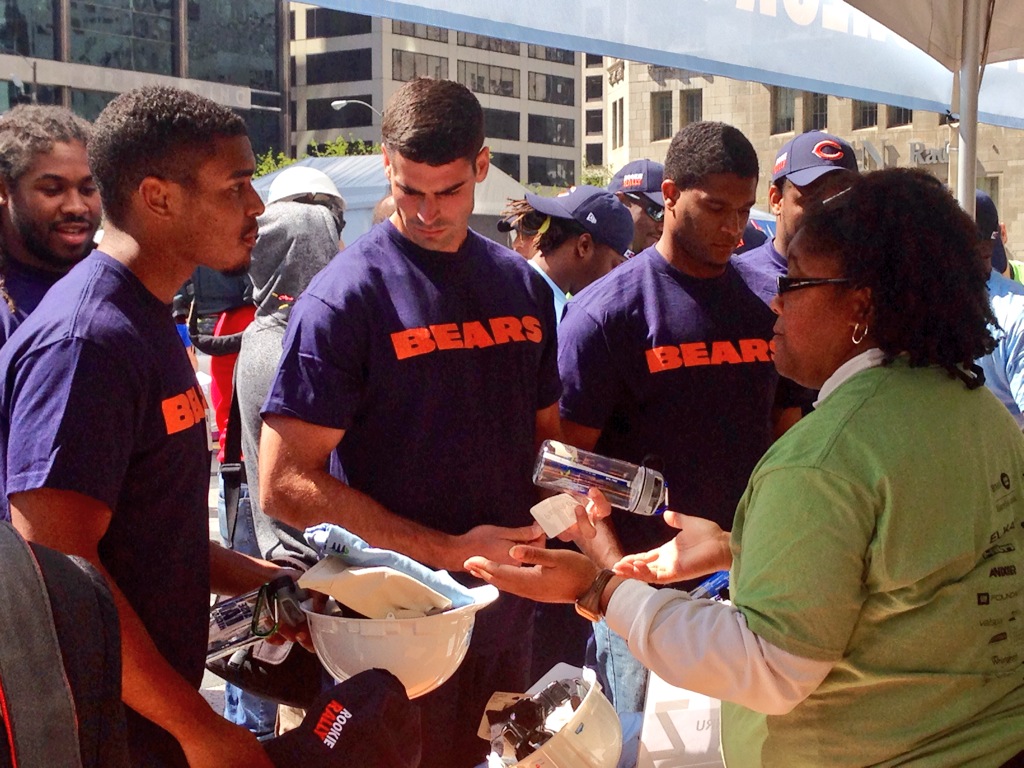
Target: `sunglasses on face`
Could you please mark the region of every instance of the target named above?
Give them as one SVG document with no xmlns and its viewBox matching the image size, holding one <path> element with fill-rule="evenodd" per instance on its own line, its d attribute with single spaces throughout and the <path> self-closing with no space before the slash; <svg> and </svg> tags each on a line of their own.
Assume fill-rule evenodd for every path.
<svg viewBox="0 0 1024 768">
<path fill-rule="evenodd" d="M 625 197 L 641 207 L 648 216 L 655 222 L 661 223 L 664 218 L 664 207 L 657 204 L 649 200 L 638 194 L 632 193 L 624 193 Z"/>
<path fill-rule="evenodd" d="M 851 282 L 849 278 L 801 278 L 785 276 L 777 276 L 777 293 L 780 295 L 797 290 L 821 285 L 840 284 L 845 284 Z"/>
</svg>

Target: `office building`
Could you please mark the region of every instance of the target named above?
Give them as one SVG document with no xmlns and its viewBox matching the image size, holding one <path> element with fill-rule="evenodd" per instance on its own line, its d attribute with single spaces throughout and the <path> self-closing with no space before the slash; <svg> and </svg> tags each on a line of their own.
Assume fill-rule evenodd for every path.
<svg viewBox="0 0 1024 768">
<path fill-rule="evenodd" d="M 255 152 L 284 147 L 284 84 L 282 80 L 284 6 L 274 0 L 102 0 L 87 3 L 76 0 L 5 0 L 0 25 L 0 77 L 8 82 L 7 89 L 0 88 L 0 111 L 6 110 L 15 101 L 35 98 L 40 103 L 61 104 L 92 120 L 115 94 L 140 86 L 158 84 L 178 86 L 196 92 L 235 109 L 246 119 Z"/>
</svg>

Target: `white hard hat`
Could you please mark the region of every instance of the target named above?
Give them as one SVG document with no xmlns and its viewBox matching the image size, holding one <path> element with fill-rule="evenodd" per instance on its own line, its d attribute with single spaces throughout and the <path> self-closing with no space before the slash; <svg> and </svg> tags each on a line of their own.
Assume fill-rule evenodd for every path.
<svg viewBox="0 0 1024 768">
<path fill-rule="evenodd" d="M 319 194 L 331 196 L 340 200 L 342 211 L 346 210 L 346 203 L 336 186 L 327 174 L 317 169 L 307 166 L 293 165 L 285 168 L 276 175 L 271 183 L 268 194 L 267 204 L 282 201 L 290 201 L 305 195 L 315 195 Z"/>
<path fill-rule="evenodd" d="M 537 750 L 524 759 L 515 764 L 514 768 L 615 768 L 619 760 L 622 747 L 622 734 L 620 720 L 614 708 L 603 693 L 593 670 L 584 667 L 582 678 L 590 685 L 589 690 L 571 717 L 560 730 Z"/>
<path fill-rule="evenodd" d="M 440 613 L 417 618 L 361 619 L 315 613 L 304 604 L 314 647 L 323 666 L 336 678 L 342 681 L 366 669 L 379 668 L 388 670 L 401 680 L 410 698 L 415 698 L 434 690 L 450 678 L 460 665 L 468 650 L 476 613 L 494 602 L 498 596 L 498 590 L 489 584 L 469 590 L 475 598 L 472 604 Z"/>
</svg>

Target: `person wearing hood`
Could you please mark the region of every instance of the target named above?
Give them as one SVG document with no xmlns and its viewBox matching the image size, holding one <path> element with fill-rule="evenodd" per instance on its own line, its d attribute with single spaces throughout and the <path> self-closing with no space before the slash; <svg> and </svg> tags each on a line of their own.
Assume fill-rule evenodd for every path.
<svg viewBox="0 0 1024 768">
<path fill-rule="evenodd" d="M 316 561 L 315 552 L 306 545 L 301 532 L 265 515 L 260 504 L 258 456 L 262 421 L 260 412 L 276 370 L 292 305 L 311 280 L 339 251 L 342 223 L 328 206 L 281 200 L 270 204 L 259 218 L 259 236 L 253 251 L 249 269 L 256 309 L 254 320 L 244 331 L 235 370 L 235 395 L 238 400 L 242 446 L 248 489 L 248 503 L 239 503 L 231 545 L 238 552 L 280 562 L 303 563 L 307 566 Z M 277 704 L 231 686 L 225 686 L 225 717 L 263 734 L 274 727 Z"/>
</svg>

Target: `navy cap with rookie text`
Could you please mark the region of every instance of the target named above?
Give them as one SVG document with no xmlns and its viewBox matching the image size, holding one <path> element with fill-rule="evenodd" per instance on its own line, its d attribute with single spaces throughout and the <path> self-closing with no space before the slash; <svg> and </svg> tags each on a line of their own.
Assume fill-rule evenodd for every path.
<svg viewBox="0 0 1024 768">
<path fill-rule="evenodd" d="M 357 674 L 322 693 L 296 729 L 261 743 L 276 768 L 355 768 L 414 768 L 420 764 L 422 748 L 419 710 L 411 703 L 401 682 L 392 673 L 379 669 L 371 669 Z"/>
<path fill-rule="evenodd" d="M 555 197 L 545 197 L 530 193 L 525 194 L 526 200 L 535 211 L 557 218 L 574 220 L 598 242 L 608 245 L 620 254 L 624 253 L 632 243 L 634 228 L 632 217 L 627 208 L 611 192 L 592 186 L 577 186 Z"/>
<path fill-rule="evenodd" d="M 664 173 L 664 165 L 648 159 L 640 159 L 628 163 L 619 170 L 613 177 L 607 188 L 609 192 L 615 193 L 620 192 L 626 193 L 641 194 L 660 206 L 664 207 L 664 197 L 662 191 L 662 185 Z"/>
<path fill-rule="evenodd" d="M 858 171 L 856 156 L 850 144 L 837 136 L 818 131 L 811 131 L 802 134 L 789 141 L 779 150 L 772 170 L 772 182 L 785 178 L 798 187 L 809 185 L 825 174 L 839 170 Z"/>
</svg>

